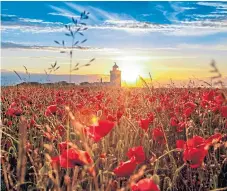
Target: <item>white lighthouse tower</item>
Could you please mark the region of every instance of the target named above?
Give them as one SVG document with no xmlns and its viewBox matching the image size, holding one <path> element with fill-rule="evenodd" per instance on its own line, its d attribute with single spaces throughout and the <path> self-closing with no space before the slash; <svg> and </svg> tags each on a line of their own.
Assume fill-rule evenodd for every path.
<svg viewBox="0 0 227 191">
<path fill-rule="evenodd" d="M 119 68 L 115 62 L 115 66 L 114 64 L 112 71 L 110 71 L 110 82 L 111 86 L 120 87 L 121 87 L 121 71 L 117 68 Z"/>
</svg>

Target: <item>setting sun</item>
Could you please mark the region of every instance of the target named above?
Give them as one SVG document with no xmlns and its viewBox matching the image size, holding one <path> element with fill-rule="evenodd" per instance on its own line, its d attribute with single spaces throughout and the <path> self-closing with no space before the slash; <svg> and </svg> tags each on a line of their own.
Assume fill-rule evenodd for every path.
<svg viewBox="0 0 227 191">
<path fill-rule="evenodd" d="M 124 82 L 132 84 L 136 83 L 136 82 L 138 78 L 141 73 L 141 69 L 139 64 L 135 63 L 130 63 L 128 60 L 128 63 L 125 63 L 121 65 L 122 77 L 122 81 L 126 81 Z"/>
</svg>

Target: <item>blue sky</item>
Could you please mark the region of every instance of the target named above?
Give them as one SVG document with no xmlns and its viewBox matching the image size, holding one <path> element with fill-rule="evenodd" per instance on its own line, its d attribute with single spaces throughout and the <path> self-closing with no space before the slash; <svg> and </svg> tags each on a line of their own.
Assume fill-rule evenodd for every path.
<svg viewBox="0 0 227 191">
<path fill-rule="evenodd" d="M 180 43 L 195 44 L 207 44 L 211 45 L 220 43 L 227 38 L 227 3 L 225 2 L 2 2 L 2 12 L 1 16 L 3 28 L 2 33 L 2 40 L 25 44 L 36 45 L 44 45 L 53 46 L 53 39 L 57 38 L 62 38 L 62 32 L 64 24 L 71 22 L 71 16 L 78 17 L 83 10 L 90 11 L 90 18 L 87 22 L 91 29 L 86 33 L 89 38 L 87 44 L 88 46 L 117 48 L 122 47 L 124 42 L 130 47 L 151 47 L 159 45 L 162 47 L 165 45 L 173 46 Z M 115 41 L 111 40 L 115 37 Z"/>
<path fill-rule="evenodd" d="M 164 70 L 173 68 L 181 67 L 186 69 L 197 68 L 198 62 L 201 63 L 201 68 L 207 66 L 209 61 L 213 58 L 217 60 L 222 68 L 227 70 L 226 66 L 227 36 L 227 2 L 51 2 L 2 2 L 1 11 L 1 20 L 2 22 L 1 31 L 3 54 L 2 69 L 11 69 L 15 67 L 20 70 L 22 63 L 26 63 L 31 69 L 31 71 L 43 71 L 44 63 L 51 63 L 58 59 L 65 73 L 64 64 L 66 65 L 65 57 L 49 48 L 39 48 L 39 50 L 33 50 L 34 45 L 41 46 L 57 47 L 53 40 L 65 40 L 69 45 L 69 38 L 63 34 L 66 32 L 64 25 L 71 22 L 71 17 L 78 18 L 81 12 L 85 10 L 90 13 L 89 18 L 86 22 L 89 29 L 84 33 L 86 37 L 78 36 L 78 40 L 89 39 L 84 45 L 91 48 L 87 53 L 78 53 L 77 59 L 81 61 L 88 60 L 93 56 L 97 57 L 100 65 L 96 64 L 103 68 L 101 73 L 107 73 L 114 60 L 119 60 L 121 66 L 128 57 L 128 62 L 141 59 L 147 61 L 139 61 L 144 71 L 158 69 L 151 66 L 150 61 Z M 96 73 L 99 71 L 85 69 L 81 73 Z M 32 58 L 37 57 L 32 62 L 36 63 L 37 69 L 30 63 Z M 29 48 L 25 51 L 21 45 L 29 46 Z M 17 65 L 14 63 L 17 58 Z M 17 51 L 13 50 L 17 47 Z M 98 52 L 95 48 L 99 48 Z"/>
</svg>

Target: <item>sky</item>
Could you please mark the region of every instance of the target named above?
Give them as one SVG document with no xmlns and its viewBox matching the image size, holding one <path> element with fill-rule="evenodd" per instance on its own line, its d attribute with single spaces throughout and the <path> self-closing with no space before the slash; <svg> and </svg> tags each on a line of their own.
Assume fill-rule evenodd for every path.
<svg viewBox="0 0 227 191">
<path fill-rule="evenodd" d="M 32 73 L 44 73 L 55 60 L 60 67 L 54 74 L 65 74 L 69 73 L 69 55 L 60 53 L 63 49 L 53 41 L 57 40 L 61 43 L 63 39 L 66 47 L 71 46 L 71 37 L 64 35 L 68 32 L 64 25 L 70 25 L 75 26 L 72 22 L 72 17 L 79 22 L 86 23 L 87 30 L 83 30 L 83 36 L 77 33 L 74 40 L 80 42 L 86 39 L 81 45 L 84 49 L 75 48 L 73 54 L 73 66 L 79 63 L 82 65 L 88 63 L 93 57 L 96 60 L 88 67 L 84 67 L 79 70 L 73 72 L 73 74 L 87 75 L 94 74 L 99 74 L 108 75 L 115 61 L 123 73 L 123 78 L 127 79 L 130 74 L 139 74 L 146 78 L 150 72 L 153 78 L 159 80 L 167 80 L 171 79 L 178 80 L 188 79 L 193 77 L 200 78 L 206 78 L 210 76 L 210 63 L 213 58 L 225 78 L 227 74 L 227 2 L 153 2 L 80 2 L 65 2 L 57 1 L 30 2 L 1 2 L 1 71 L 24 71 L 24 65 Z M 83 11 L 89 12 L 88 19 L 80 21 L 80 16 Z M 78 23 L 78 26 L 85 27 L 84 25 Z"/>
</svg>

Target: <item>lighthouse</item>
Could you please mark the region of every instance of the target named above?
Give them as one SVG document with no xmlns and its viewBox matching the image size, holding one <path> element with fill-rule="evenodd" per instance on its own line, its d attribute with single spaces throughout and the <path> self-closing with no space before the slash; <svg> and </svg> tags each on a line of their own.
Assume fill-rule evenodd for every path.
<svg viewBox="0 0 227 191">
<path fill-rule="evenodd" d="M 111 86 L 120 87 L 121 87 L 121 70 L 120 72 L 119 68 L 116 63 L 115 64 L 112 69 L 112 71 L 110 71 L 110 82 Z"/>
</svg>

